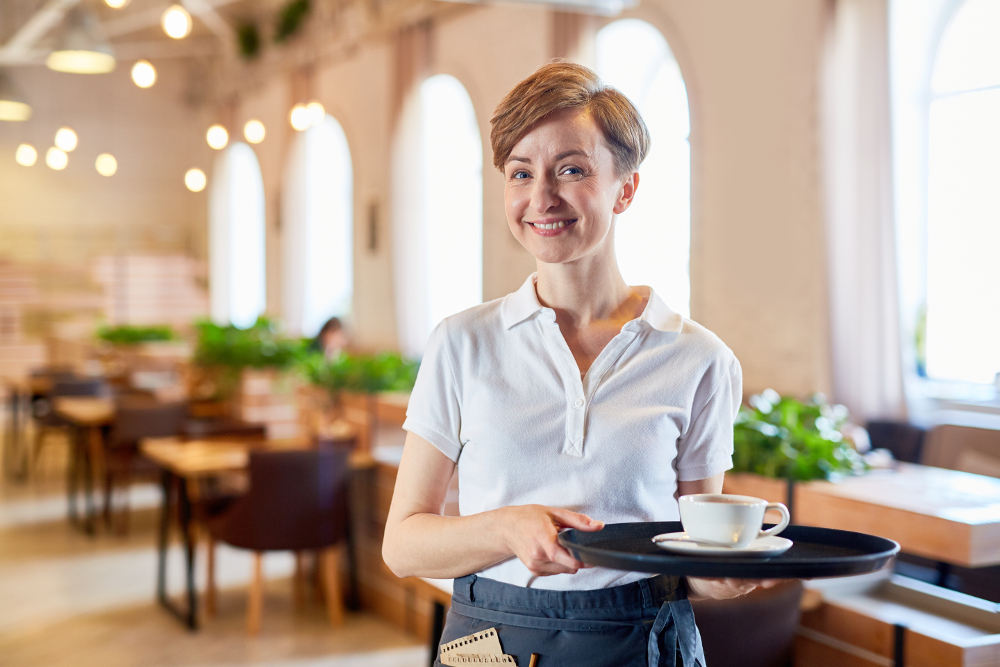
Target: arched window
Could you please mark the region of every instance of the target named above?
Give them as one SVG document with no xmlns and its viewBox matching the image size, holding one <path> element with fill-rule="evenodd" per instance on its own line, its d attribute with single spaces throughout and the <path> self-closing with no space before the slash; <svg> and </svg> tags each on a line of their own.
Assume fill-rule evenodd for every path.
<svg viewBox="0 0 1000 667">
<path fill-rule="evenodd" d="M 285 177 L 282 202 L 284 278 L 283 307 L 286 325 L 289 331 L 307 336 L 315 336 L 325 321 L 334 316 L 341 317 L 350 314 L 353 294 L 353 176 L 350 150 L 342 126 L 328 114 L 323 122 L 302 132 L 295 138 Z"/>
<path fill-rule="evenodd" d="M 215 322 L 245 328 L 251 326 L 264 311 L 266 303 L 265 248 L 265 210 L 263 181 L 258 161 L 252 148 L 244 142 L 234 142 L 219 155 L 214 166 L 210 195 L 209 236 L 211 316 Z"/>
<path fill-rule="evenodd" d="M 627 96 L 639 110 L 651 134 L 652 147 L 640 170 L 640 184 L 635 201 L 628 211 L 620 216 L 616 228 L 616 250 L 622 274 L 628 283 L 651 285 L 672 309 L 686 316 L 690 315 L 690 148 L 688 140 L 690 125 L 686 87 L 678 65 L 664 37 L 649 23 L 636 19 L 622 19 L 609 24 L 598 32 L 596 45 L 597 69 L 600 76 Z"/>
<path fill-rule="evenodd" d="M 415 100 L 411 100 L 404 111 L 396 149 L 394 172 L 394 234 L 396 277 L 396 296 L 400 344 L 405 353 L 421 354 L 431 329 L 445 317 L 482 302 L 482 142 L 472 102 L 461 83 L 450 75 L 437 75 L 424 81 Z"/>
<path fill-rule="evenodd" d="M 955 12 L 942 35 L 931 74 L 928 116 L 926 251 L 926 373 L 930 378 L 989 384 L 1000 371 L 1000 121 L 1000 4 L 994 0 L 968 0 Z"/>
</svg>

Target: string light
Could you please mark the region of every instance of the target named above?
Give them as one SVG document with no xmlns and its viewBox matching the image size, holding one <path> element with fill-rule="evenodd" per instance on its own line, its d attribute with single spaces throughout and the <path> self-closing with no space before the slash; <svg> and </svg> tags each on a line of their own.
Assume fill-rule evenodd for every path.
<svg viewBox="0 0 1000 667">
<path fill-rule="evenodd" d="M 290 122 L 293 128 L 297 131 L 303 131 L 310 127 L 311 123 L 310 115 L 305 105 L 297 104 L 292 109 L 290 113 Z"/>
<path fill-rule="evenodd" d="M 325 110 L 322 104 L 316 100 L 308 104 L 305 108 L 308 115 L 310 126 L 316 126 L 322 123 L 325 118 Z"/>
<path fill-rule="evenodd" d="M 32 166 L 36 163 L 38 155 L 36 150 L 31 144 L 21 143 L 16 150 L 15 158 L 16 162 L 20 165 L 28 167 Z"/>
<path fill-rule="evenodd" d="M 207 142 L 212 149 L 220 150 L 226 146 L 228 142 L 228 132 L 222 125 L 216 124 L 208 129 L 206 136 Z"/>
<path fill-rule="evenodd" d="M 191 192 L 200 192 L 206 187 L 207 179 L 203 171 L 197 168 L 192 168 L 187 171 L 184 178 L 185 185 Z"/>
<path fill-rule="evenodd" d="M 192 18 L 185 8 L 179 5 L 172 5 L 163 13 L 161 23 L 164 31 L 168 36 L 174 39 L 182 39 L 186 37 L 191 33 L 192 27 Z"/>
<path fill-rule="evenodd" d="M 153 86 L 156 80 L 157 74 L 156 70 L 151 63 L 145 60 L 139 60 L 133 66 L 131 73 L 132 80 L 137 86 L 144 89 Z"/>
<path fill-rule="evenodd" d="M 96 170 L 103 176 L 108 177 L 113 176 L 117 170 L 117 160 L 111 154 L 103 153 L 98 156 L 95 163 Z"/>
<path fill-rule="evenodd" d="M 73 151 L 78 146 L 78 136 L 70 127 L 62 127 L 56 133 L 54 141 L 56 147 L 68 153 Z"/>
<path fill-rule="evenodd" d="M 253 144 L 258 144 L 264 140 L 266 133 L 265 127 L 261 121 L 255 119 L 247 122 L 244 127 L 244 135 L 247 141 Z"/>
<path fill-rule="evenodd" d="M 106 5 L 113 9 L 121 9 L 129 4 L 130 0 L 104 0 Z"/>
<path fill-rule="evenodd" d="M 66 152 L 56 147 L 50 147 L 46 154 L 46 163 L 52 170 L 64 170 L 68 164 L 68 156 Z"/>
</svg>

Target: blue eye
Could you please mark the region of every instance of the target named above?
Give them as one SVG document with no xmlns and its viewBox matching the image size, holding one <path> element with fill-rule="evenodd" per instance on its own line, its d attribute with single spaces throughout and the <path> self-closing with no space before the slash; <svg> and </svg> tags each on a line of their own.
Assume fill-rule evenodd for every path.
<svg viewBox="0 0 1000 667">
<path fill-rule="evenodd" d="M 569 167 L 563 171 L 564 174 L 581 174 L 582 170 L 576 167 Z"/>
<path fill-rule="evenodd" d="M 528 176 L 527 172 L 521 171 L 517 171 L 512 174 L 511 178 L 514 179 L 520 179 L 527 178 Z"/>
</svg>

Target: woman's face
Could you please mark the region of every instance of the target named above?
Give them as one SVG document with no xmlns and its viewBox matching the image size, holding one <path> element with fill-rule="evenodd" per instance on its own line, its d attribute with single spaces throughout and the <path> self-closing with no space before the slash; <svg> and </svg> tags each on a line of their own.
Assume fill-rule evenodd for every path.
<svg viewBox="0 0 1000 667">
<path fill-rule="evenodd" d="M 616 175 L 613 156 L 598 125 L 586 111 L 571 110 L 554 114 L 537 125 L 515 145 L 505 165 L 505 208 L 509 226 L 515 237 L 538 261 L 545 263 L 567 263 L 603 252 L 613 257 L 613 217 L 628 208 L 638 183 L 637 172 L 623 178 Z"/>
</svg>

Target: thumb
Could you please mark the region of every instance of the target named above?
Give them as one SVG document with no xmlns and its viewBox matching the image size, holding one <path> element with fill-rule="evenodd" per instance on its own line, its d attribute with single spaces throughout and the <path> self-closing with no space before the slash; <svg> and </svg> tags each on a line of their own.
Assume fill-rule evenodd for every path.
<svg viewBox="0 0 1000 667">
<path fill-rule="evenodd" d="M 573 528 L 585 531 L 594 531 L 601 530 L 604 526 L 604 522 L 590 518 L 589 516 L 563 509 L 553 508 L 551 511 L 552 518 L 559 524 L 565 527 Z"/>
</svg>

